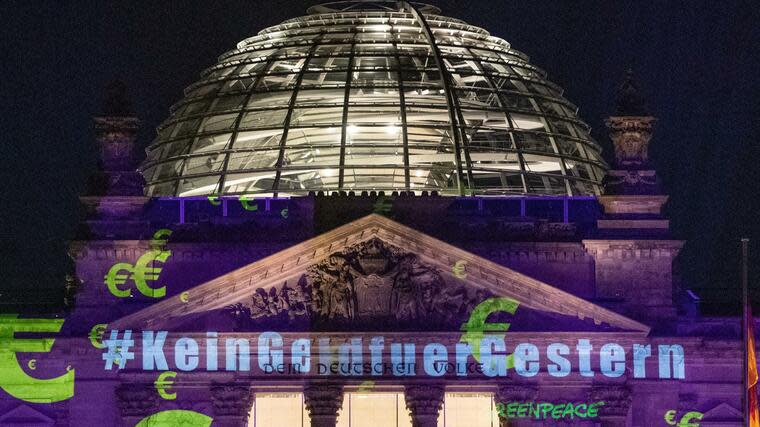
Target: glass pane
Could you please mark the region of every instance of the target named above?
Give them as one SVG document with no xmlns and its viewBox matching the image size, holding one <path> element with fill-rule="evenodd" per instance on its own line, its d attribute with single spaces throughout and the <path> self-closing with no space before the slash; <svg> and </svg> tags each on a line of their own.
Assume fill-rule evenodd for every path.
<svg viewBox="0 0 760 427">
<path fill-rule="evenodd" d="M 341 87 L 345 86 L 347 75 L 346 71 L 338 71 L 334 72 L 309 72 L 305 73 L 301 84 L 301 88 L 316 87 Z"/>
<path fill-rule="evenodd" d="M 288 106 L 292 95 L 292 91 L 275 91 L 273 92 L 268 92 L 256 93 L 252 95 L 247 105 L 248 108 L 277 107 L 284 106 Z"/>
<path fill-rule="evenodd" d="M 511 110 L 518 109 L 522 110 L 539 111 L 531 100 L 531 99 L 525 96 L 511 93 L 502 92 L 500 95 L 503 105 L 504 109 Z"/>
<path fill-rule="evenodd" d="M 161 157 L 162 159 L 166 159 L 177 156 L 182 155 L 187 153 L 190 140 L 188 139 L 184 139 L 170 142 L 161 146 L 163 150 Z"/>
<path fill-rule="evenodd" d="M 375 144 L 392 145 L 397 146 L 402 145 L 402 133 L 400 127 L 388 126 L 365 126 L 349 125 L 347 128 L 347 136 L 346 140 L 348 145 L 356 144 L 377 145 Z"/>
<path fill-rule="evenodd" d="M 354 68 L 369 69 L 389 69 L 396 68 L 398 64 L 397 63 L 395 58 L 390 56 L 366 56 L 364 57 L 356 57 L 354 63 Z"/>
<path fill-rule="evenodd" d="M 345 90 L 341 89 L 314 89 L 310 90 L 299 90 L 296 100 L 296 106 L 306 106 L 308 105 L 323 106 L 334 104 L 343 105 L 345 96 Z"/>
<path fill-rule="evenodd" d="M 407 105 L 414 104 L 414 105 L 435 106 L 440 106 L 447 107 L 448 104 L 444 95 L 445 93 L 442 88 L 434 87 L 436 88 L 412 89 L 405 90 L 405 101 Z"/>
<path fill-rule="evenodd" d="M 409 143 L 410 147 L 416 145 L 423 145 L 434 148 L 440 151 L 453 150 L 453 142 L 450 137 L 450 128 L 435 128 L 409 127 L 407 131 Z"/>
<path fill-rule="evenodd" d="M 565 160 L 566 169 L 569 175 L 581 178 L 592 180 L 594 179 L 592 173 L 590 165 L 583 163 L 569 160 Z"/>
<path fill-rule="evenodd" d="M 366 107 L 350 106 L 348 114 L 348 123 L 353 125 L 358 124 L 382 124 L 394 126 L 398 126 L 401 122 L 399 108 L 398 106 L 388 106 Z M 400 130 L 394 127 L 389 127 L 387 132 L 398 133 Z"/>
<path fill-rule="evenodd" d="M 191 98 L 211 96 L 215 94 L 222 86 L 223 82 L 214 83 L 197 87 L 188 92 L 185 92 L 186 98 Z"/>
<path fill-rule="evenodd" d="M 227 170 L 230 171 L 256 169 L 272 168 L 276 165 L 279 154 L 279 150 L 266 150 L 264 151 L 231 153 L 229 164 Z"/>
<path fill-rule="evenodd" d="M 247 148 L 260 148 L 279 147 L 279 146 L 283 131 L 282 129 L 271 129 L 273 130 L 250 131 L 244 132 L 240 132 L 237 137 L 233 146 L 234 149 Z"/>
<path fill-rule="evenodd" d="M 562 175 L 560 161 L 560 159 L 556 157 L 539 155 L 527 153 L 523 155 L 525 162 L 526 170 L 530 172 L 536 172 L 540 173 Z"/>
<path fill-rule="evenodd" d="M 329 70 L 336 69 L 346 69 L 349 64 L 349 57 L 325 57 L 323 58 L 312 58 L 308 65 L 308 70 L 311 71 Z"/>
<path fill-rule="evenodd" d="M 439 416 L 438 426 L 443 427 L 457 427 L 461 426 L 474 427 L 487 427 L 498 426 L 498 419 L 494 418 L 496 414 L 492 403 L 493 399 L 490 393 L 446 393 L 445 397 L 444 412 L 443 416 Z"/>
<path fill-rule="evenodd" d="M 565 139 L 561 138 L 555 138 L 555 142 L 556 142 L 561 153 L 567 155 L 575 157 L 586 158 L 585 152 L 583 148 L 583 144 L 579 142 Z"/>
<path fill-rule="evenodd" d="M 399 91 L 394 88 L 362 88 L 360 89 L 351 89 L 350 91 L 349 104 L 355 104 L 359 103 L 364 104 L 399 104 L 400 102 Z"/>
<path fill-rule="evenodd" d="M 403 157 L 398 149 L 394 147 L 389 147 L 347 147 L 345 165 L 367 166 L 372 165 L 382 165 L 393 166 L 404 165 Z"/>
<path fill-rule="evenodd" d="M 271 75 L 260 78 L 257 86 L 257 90 L 271 90 L 291 88 L 295 86 L 298 77 L 298 73 L 289 73 L 291 74 Z"/>
<path fill-rule="evenodd" d="M 234 194 L 264 192 L 271 192 L 274 184 L 275 172 L 271 172 L 258 172 L 231 174 L 226 175 L 225 187 L 222 191 L 226 194 Z"/>
<path fill-rule="evenodd" d="M 449 110 L 442 108 L 428 108 L 413 106 L 415 107 L 408 107 L 406 111 L 407 119 L 407 123 L 411 123 L 423 125 L 426 124 L 438 125 L 449 124 L 450 120 Z"/>
<path fill-rule="evenodd" d="M 177 123 L 173 133 L 172 138 L 188 136 L 196 132 L 200 123 L 200 119 L 195 119 L 193 120 L 189 120 Z"/>
<path fill-rule="evenodd" d="M 508 131 L 495 129 L 481 128 L 469 129 L 466 131 L 469 141 L 469 146 L 471 147 L 490 148 L 499 150 L 514 149 L 516 148 L 512 140 Z M 499 153 L 500 158 L 504 156 L 504 153 Z"/>
<path fill-rule="evenodd" d="M 552 145 L 551 141 L 547 135 L 539 133 L 525 132 L 514 132 L 513 134 L 519 148 L 526 151 L 534 151 L 539 152 L 556 153 Z"/>
<path fill-rule="evenodd" d="M 225 82 L 223 87 L 220 93 L 246 92 L 251 88 L 256 80 L 252 76 L 247 78 L 243 78 L 227 81 Z"/>
<path fill-rule="evenodd" d="M 315 53 L 316 56 L 331 55 L 336 55 L 347 54 L 350 52 L 351 44 L 333 45 L 328 45 L 324 44 L 317 47 Z M 332 39 L 351 38 L 353 34 L 345 34 L 341 35 L 333 34 L 329 34 L 324 37 L 329 40 Z"/>
<path fill-rule="evenodd" d="M 398 84 L 398 74 L 394 71 L 352 71 L 352 86 L 373 86 L 396 85 Z"/>
<path fill-rule="evenodd" d="M 346 188 L 357 190 L 386 190 L 403 189 L 405 186 L 405 174 L 403 169 L 397 168 L 370 168 L 366 169 L 346 169 L 344 173 L 344 184 Z"/>
<path fill-rule="evenodd" d="M 350 419 L 350 427 L 399 427 L 404 426 L 411 427 L 411 421 L 403 419 L 408 417 L 400 417 L 398 413 L 406 413 L 406 408 L 399 405 L 400 401 L 399 397 L 404 395 L 400 393 L 347 393 L 344 402 L 344 409 L 338 419 L 338 426 L 344 425 L 348 427 L 349 423 L 341 424 L 345 420 Z M 350 409 L 350 415 L 346 409 Z"/>
<path fill-rule="evenodd" d="M 249 427 L 278 427 L 282 426 L 295 427 L 301 427 L 310 425 L 308 414 L 303 403 L 303 398 L 301 393 L 256 393 L 255 398 L 253 412 L 253 416 L 249 417 Z"/>
<path fill-rule="evenodd" d="M 565 182 L 563 178 L 559 177 L 537 176 L 538 175 L 527 174 L 526 178 L 528 182 L 528 187 L 531 192 L 555 196 L 563 195 L 567 195 L 567 190 L 565 186 Z"/>
<path fill-rule="evenodd" d="M 225 156 L 222 154 L 216 154 L 211 156 L 206 156 L 192 157 L 187 159 L 185 168 L 184 175 L 205 174 L 205 173 L 218 172 L 221 168 L 223 164 Z"/>
<path fill-rule="evenodd" d="M 184 163 L 184 160 L 180 160 L 176 161 L 171 161 L 162 163 L 157 166 L 157 171 L 154 180 L 160 180 L 177 177 L 180 173 L 182 167 Z"/>
<path fill-rule="evenodd" d="M 400 53 L 412 54 L 420 56 L 432 56 L 433 54 L 432 50 L 429 45 L 423 44 L 399 44 L 397 46 Z"/>
<path fill-rule="evenodd" d="M 290 122 L 291 126 L 327 125 L 333 125 L 342 126 L 343 114 L 343 107 L 322 107 L 320 108 L 297 108 L 293 111 Z"/>
<path fill-rule="evenodd" d="M 515 113 L 511 113 L 510 115 L 515 128 L 519 129 L 532 130 L 539 130 L 544 131 L 546 130 L 543 123 L 542 117 L 523 114 Z"/>
<path fill-rule="evenodd" d="M 266 68 L 267 63 L 262 61 L 261 62 L 257 62 L 244 64 L 239 67 L 236 72 L 239 75 L 246 75 L 248 74 L 255 75 L 264 71 Z"/>
<path fill-rule="evenodd" d="M 294 73 L 298 72 L 303 65 L 305 60 L 302 58 L 295 58 L 293 59 L 285 59 L 274 61 L 268 70 L 268 74 L 285 73 Z"/>
<path fill-rule="evenodd" d="M 333 189 L 337 187 L 339 180 L 339 172 L 337 168 L 325 168 L 323 169 L 293 170 L 283 170 L 281 176 L 279 187 L 279 191 L 286 190 L 296 190 L 309 191 L 313 190 L 318 191 L 324 189 Z"/>
<path fill-rule="evenodd" d="M 225 77 L 231 73 L 233 73 L 231 72 L 237 68 L 238 67 L 232 66 L 228 67 L 226 67 L 217 69 L 210 73 L 207 77 L 210 80 L 216 80 L 214 79 Z"/>
<path fill-rule="evenodd" d="M 239 125 L 239 129 L 243 129 L 264 128 L 282 126 L 284 120 L 288 110 L 286 109 L 279 109 L 277 110 L 256 111 L 245 113 Z"/>
<path fill-rule="evenodd" d="M 230 96 L 217 98 L 207 112 L 214 113 L 221 112 L 229 110 L 234 110 L 239 109 L 245 97 L 244 95 L 238 95 L 236 96 Z"/>
<path fill-rule="evenodd" d="M 439 71 L 436 70 L 432 71 L 401 71 L 401 77 L 405 83 L 416 85 L 429 86 L 441 86 L 442 82 Z"/>
<path fill-rule="evenodd" d="M 186 105 L 182 107 L 176 111 L 174 116 L 179 117 L 184 117 L 192 115 L 199 114 L 205 112 L 212 101 L 209 99 L 205 99 L 198 102 L 194 102 Z"/>
<path fill-rule="evenodd" d="M 190 151 L 190 154 L 222 150 L 226 148 L 231 137 L 232 133 L 225 133 L 225 134 L 205 136 L 198 137 L 194 143 Z"/>
<path fill-rule="evenodd" d="M 494 92 L 478 90 L 457 90 L 457 92 L 461 107 L 472 107 L 497 108 L 501 108 L 501 104 L 498 95 Z"/>
<path fill-rule="evenodd" d="M 198 130 L 198 133 L 207 133 L 225 131 L 231 130 L 233 128 L 239 114 L 227 114 L 225 115 L 213 116 L 205 118 L 203 122 Z"/>
<path fill-rule="evenodd" d="M 213 176 L 181 179 L 178 186 L 177 194 L 182 197 L 187 197 L 197 195 L 213 194 L 217 192 L 219 178 L 218 174 Z"/>
<path fill-rule="evenodd" d="M 549 119 L 550 122 L 555 132 L 559 133 L 563 135 L 572 136 L 576 136 L 575 129 L 571 123 L 559 120 L 553 119 Z"/>
<path fill-rule="evenodd" d="M 406 69 L 424 69 L 430 67 L 436 67 L 435 58 L 426 56 L 422 57 L 414 56 L 401 56 L 399 60 L 400 67 Z"/>
<path fill-rule="evenodd" d="M 468 126 L 485 127 L 505 129 L 509 129 L 509 125 L 506 116 L 503 112 L 499 111 L 475 110 L 462 109 L 462 114 L 467 125 Z"/>
<path fill-rule="evenodd" d="M 396 52 L 392 44 L 384 44 L 376 43 L 374 44 L 357 44 L 355 50 L 356 53 L 360 54 L 373 53 L 377 54 L 378 53 L 384 54 Z M 387 37 L 388 39 L 391 37 Z"/>
<path fill-rule="evenodd" d="M 329 145 L 340 146 L 341 142 L 341 129 L 338 127 L 331 127 L 329 128 L 297 128 L 289 130 L 286 146 L 290 147 L 300 145 L 305 145 L 322 146 Z"/>
</svg>

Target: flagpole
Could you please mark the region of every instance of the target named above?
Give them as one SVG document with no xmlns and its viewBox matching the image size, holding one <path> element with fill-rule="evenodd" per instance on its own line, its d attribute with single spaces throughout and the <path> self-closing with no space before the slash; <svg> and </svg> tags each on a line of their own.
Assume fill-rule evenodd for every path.
<svg viewBox="0 0 760 427">
<path fill-rule="evenodd" d="M 748 310 L 747 311 L 749 301 L 748 294 L 748 238 L 741 238 L 742 246 L 742 314 L 743 358 L 743 376 L 742 383 L 743 387 L 742 396 L 744 425 L 749 427 L 749 405 L 748 392 L 748 344 L 749 340 L 747 334 L 749 330 L 748 325 L 743 323 L 754 321 L 747 318 Z"/>
</svg>

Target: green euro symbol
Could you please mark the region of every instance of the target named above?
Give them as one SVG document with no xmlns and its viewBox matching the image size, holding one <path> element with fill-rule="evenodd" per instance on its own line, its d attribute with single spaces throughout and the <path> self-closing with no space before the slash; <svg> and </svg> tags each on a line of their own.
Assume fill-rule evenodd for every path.
<svg viewBox="0 0 760 427">
<path fill-rule="evenodd" d="M 676 410 L 671 410 L 666 412 L 664 416 L 664 421 L 669 425 L 674 426 L 678 423 L 675 420 L 676 414 Z"/>
<path fill-rule="evenodd" d="M 134 266 L 128 263 L 117 263 L 110 268 L 104 279 L 104 282 L 112 294 L 119 298 L 124 298 L 131 295 L 131 289 L 122 289 L 118 287 L 123 285 L 128 278 L 133 280 L 138 290 L 147 297 L 160 298 L 166 295 L 166 287 L 154 288 L 148 285 L 147 281 L 153 281 L 157 280 L 163 268 L 152 266 L 152 263 L 157 261 L 164 264 L 171 255 L 171 250 L 166 250 L 152 249 L 140 256 Z M 131 275 L 127 275 L 123 272 L 131 273 Z"/>
<path fill-rule="evenodd" d="M 703 414 L 699 412 L 693 411 L 694 412 L 689 412 L 684 415 L 680 420 L 677 427 L 699 427 L 699 422 L 693 422 L 693 420 L 699 421 L 703 418 Z"/>
<path fill-rule="evenodd" d="M 488 316 L 496 312 L 505 312 L 513 315 L 519 306 L 519 302 L 510 298 L 502 297 L 488 299 L 479 304 L 472 312 L 468 321 L 462 325 L 460 330 L 465 332 L 459 341 L 470 344 L 475 361 L 480 362 L 480 348 L 481 342 L 486 336 L 491 337 L 497 337 L 503 339 L 510 327 L 510 323 L 486 323 Z M 511 354 L 507 356 L 507 368 L 514 368 L 514 356 Z M 505 332 L 501 334 L 495 334 L 492 332 Z"/>
<path fill-rule="evenodd" d="M 13 397 L 27 402 L 38 403 L 52 403 L 70 399 L 74 394 L 74 383 L 75 371 L 71 370 L 61 376 L 50 379 L 40 379 L 32 377 L 26 374 L 19 364 L 17 353 L 33 353 L 50 352 L 54 343 L 55 338 L 14 339 L 14 334 L 19 332 L 44 333 L 58 333 L 62 327 L 65 319 L 18 319 L 18 314 L 5 314 L 0 316 L 0 371 L 0 387 Z"/>
<path fill-rule="evenodd" d="M 160 239 L 163 237 L 168 237 L 172 234 L 172 230 L 168 229 L 160 229 L 154 233 L 152 240 L 150 242 L 150 246 L 155 249 L 160 249 L 164 247 L 168 243 L 168 239 Z"/>
<path fill-rule="evenodd" d="M 213 421 L 212 418 L 198 412 L 185 410 L 167 410 L 149 416 L 141 420 L 135 427 L 174 427 L 178 426 L 189 427 L 209 427 Z"/>
<path fill-rule="evenodd" d="M 131 295 L 131 289 L 126 289 L 122 290 L 119 286 L 123 285 L 129 277 L 129 275 L 122 272 L 132 273 L 133 267 L 130 263 L 117 263 L 112 266 L 104 278 L 104 282 L 113 295 L 119 298 L 124 298 Z"/>
<path fill-rule="evenodd" d="M 164 297 L 166 293 L 166 287 L 153 288 L 148 285 L 146 281 L 153 281 L 157 280 L 162 270 L 160 267 L 148 267 L 148 264 L 157 261 L 164 264 L 171 255 L 171 251 L 163 251 L 154 249 L 147 252 L 140 257 L 135 264 L 132 277 L 139 291 L 144 295 L 149 297 L 158 298 Z"/>
<path fill-rule="evenodd" d="M 241 204 L 246 211 L 254 211 L 258 210 L 258 204 L 256 203 L 252 206 L 248 204 L 254 199 L 252 199 L 246 196 L 244 196 L 239 198 L 239 200 Z"/>
</svg>

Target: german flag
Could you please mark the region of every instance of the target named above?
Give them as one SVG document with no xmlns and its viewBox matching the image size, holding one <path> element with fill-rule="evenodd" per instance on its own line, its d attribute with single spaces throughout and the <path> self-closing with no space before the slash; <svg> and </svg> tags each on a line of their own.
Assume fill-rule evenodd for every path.
<svg viewBox="0 0 760 427">
<path fill-rule="evenodd" d="M 747 394 L 746 398 L 747 406 L 748 427 L 760 427 L 760 410 L 758 407 L 757 386 L 758 382 L 758 373 L 753 330 L 753 319 L 750 306 L 747 302 L 745 310 L 745 322 L 747 369 Z"/>
</svg>

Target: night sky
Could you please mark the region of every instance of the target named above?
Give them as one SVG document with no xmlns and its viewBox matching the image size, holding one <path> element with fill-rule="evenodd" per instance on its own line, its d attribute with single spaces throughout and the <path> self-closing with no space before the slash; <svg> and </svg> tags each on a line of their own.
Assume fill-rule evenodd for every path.
<svg viewBox="0 0 760 427">
<path fill-rule="evenodd" d="M 433 1 L 445 14 L 484 28 L 530 56 L 532 63 L 548 71 L 549 79 L 563 87 L 567 98 L 580 107 L 580 116 L 593 127 L 593 135 L 611 154 L 611 145 L 604 129 L 604 118 L 613 113 L 616 90 L 627 68 L 632 68 L 652 113 L 659 119 L 650 152 L 671 198 L 667 207 L 676 237 L 689 241 L 679 258 L 685 287 L 697 290 L 710 304 L 727 309 L 739 308 L 739 237 L 752 237 L 751 287 L 759 288 L 757 266 L 760 262 L 760 78 L 760 4 L 756 1 L 609 1 L 549 0 Z M 127 83 L 136 115 L 144 122 L 140 142 L 144 147 L 154 138 L 156 126 L 168 116 L 169 106 L 181 99 L 183 88 L 198 80 L 201 70 L 214 64 L 218 56 L 261 29 L 304 14 L 306 7 L 320 1 L 98 1 L 5 1 L 0 7 L 0 86 L 2 129 L 0 144 L 3 204 L 0 231 L 2 246 L 0 301 L 7 297 L 9 289 L 61 289 L 66 268 L 66 241 L 73 237 L 78 215 L 78 197 L 96 164 L 91 116 L 99 111 L 104 87 L 115 78 Z"/>
</svg>

